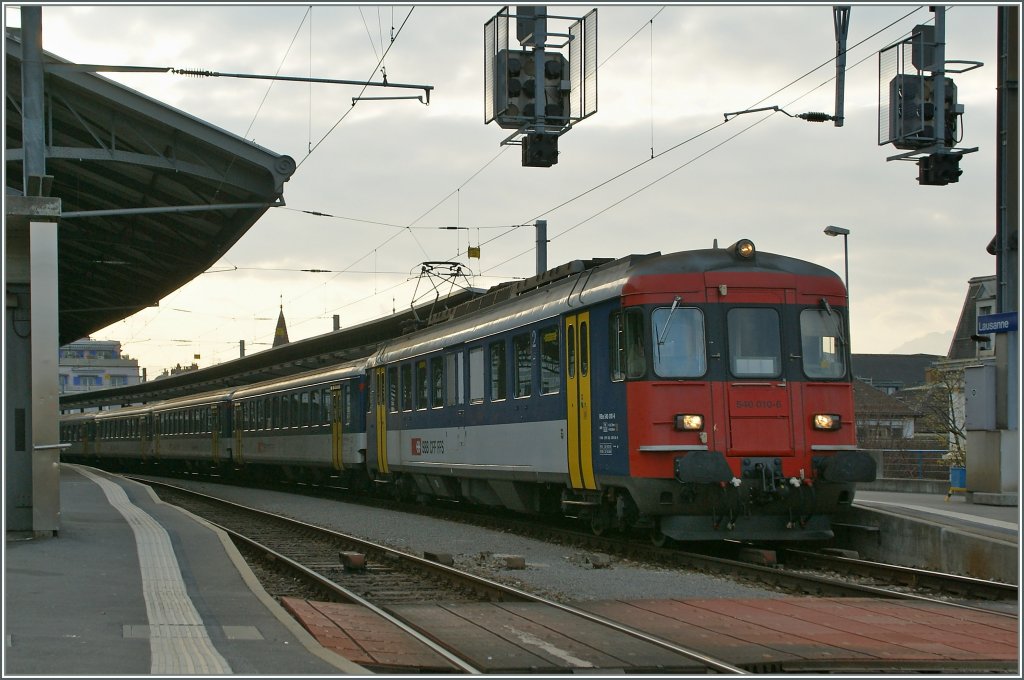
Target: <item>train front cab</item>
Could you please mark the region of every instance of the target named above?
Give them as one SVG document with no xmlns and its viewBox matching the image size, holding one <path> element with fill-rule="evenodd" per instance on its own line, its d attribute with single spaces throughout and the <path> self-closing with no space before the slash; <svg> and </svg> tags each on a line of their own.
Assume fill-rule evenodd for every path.
<svg viewBox="0 0 1024 680">
<path fill-rule="evenodd" d="M 656 535 L 681 540 L 810 540 L 831 538 L 830 516 L 853 500 L 854 483 L 874 480 L 874 461 L 856 447 L 845 292 L 837 276 L 813 265 L 798 262 L 795 269 L 757 267 L 752 257 L 749 265 L 634 281 L 625 294 L 621 341 L 629 411 L 630 471 L 627 484 L 641 516 L 653 518 Z"/>
</svg>

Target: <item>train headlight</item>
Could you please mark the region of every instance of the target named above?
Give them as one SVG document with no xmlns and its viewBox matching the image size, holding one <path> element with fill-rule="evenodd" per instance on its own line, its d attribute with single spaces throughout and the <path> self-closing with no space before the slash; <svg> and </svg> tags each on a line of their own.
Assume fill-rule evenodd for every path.
<svg viewBox="0 0 1024 680">
<path fill-rule="evenodd" d="M 703 416 L 694 414 L 677 414 L 675 417 L 675 429 L 679 431 L 695 431 L 703 429 Z"/>
<path fill-rule="evenodd" d="M 836 430 L 840 429 L 841 423 L 840 415 L 834 414 L 815 414 L 813 417 L 813 427 L 818 430 Z"/>
<path fill-rule="evenodd" d="M 749 259 L 753 257 L 755 253 L 755 247 L 752 241 L 745 239 L 739 240 L 736 245 L 736 254 L 743 259 Z"/>
</svg>

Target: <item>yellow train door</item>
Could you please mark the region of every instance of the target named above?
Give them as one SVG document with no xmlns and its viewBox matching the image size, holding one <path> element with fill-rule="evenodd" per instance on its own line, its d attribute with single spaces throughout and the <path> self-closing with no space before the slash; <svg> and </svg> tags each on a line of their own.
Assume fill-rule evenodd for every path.
<svg viewBox="0 0 1024 680">
<path fill-rule="evenodd" d="M 387 426 L 386 422 L 388 403 L 388 397 L 386 379 L 386 372 L 384 366 L 376 369 L 375 379 L 376 393 L 375 415 L 376 429 L 376 447 L 378 471 L 382 474 L 388 474 L 389 470 L 387 456 Z"/>
<path fill-rule="evenodd" d="M 150 437 L 149 416 L 139 416 L 137 420 L 138 426 L 140 453 L 143 461 L 148 462 L 150 451 Z"/>
<path fill-rule="evenodd" d="M 243 427 L 244 423 L 243 418 L 242 403 L 235 403 L 233 415 L 234 447 L 232 454 L 233 461 L 237 465 L 243 465 L 243 453 L 242 449 L 243 437 Z M 219 419 L 215 425 L 215 431 L 219 431 L 220 424 Z"/>
<path fill-rule="evenodd" d="M 566 316 L 565 324 L 567 419 L 567 449 L 570 483 L 574 489 L 596 489 L 597 485 L 593 471 L 591 393 L 590 367 L 589 312 Z"/>
<path fill-rule="evenodd" d="M 215 465 L 219 464 L 220 460 L 219 443 L 220 443 L 219 420 L 219 407 L 215 404 L 210 407 L 210 421 L 209 426 L 211 430 L 212 438 L 212 458 Z"/>
<path fill-rule="evenodd" d="M 343 466 L 342 451 L 343 453 L 342 441 L 343 427 L 342 408 L 341 387 L 337 385 L 330 387 L 331 400 L 330 407 L 331 439 L 332 453 L 332 463 L 334 470 L 340 471 Z"/>
<path fill-rule="evenodd" d="M 160 459 L 160 444 L 162 436 L 162 432 L 164 419 L 164 414 L 154 414 L 153 419 L 153 455 L 154 459 Z"/>
</svg>

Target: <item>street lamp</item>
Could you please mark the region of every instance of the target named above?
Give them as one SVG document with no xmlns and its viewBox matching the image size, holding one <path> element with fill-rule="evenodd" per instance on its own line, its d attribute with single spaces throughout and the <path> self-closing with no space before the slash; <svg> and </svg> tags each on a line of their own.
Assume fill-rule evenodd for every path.
<svg viewBox="0 0 1024 680">
<path fill-rule="evenodd" d="M 848 257 L 847 238 L 850 232 L 849 230 L 838 226 L 829 225 L 824 230 L 824 234 L 831 236 L 843 236 L 844 248 L 844 281 L 847 291 L 847 297 L 849 297 L 849 278 Z"/>
</svg>

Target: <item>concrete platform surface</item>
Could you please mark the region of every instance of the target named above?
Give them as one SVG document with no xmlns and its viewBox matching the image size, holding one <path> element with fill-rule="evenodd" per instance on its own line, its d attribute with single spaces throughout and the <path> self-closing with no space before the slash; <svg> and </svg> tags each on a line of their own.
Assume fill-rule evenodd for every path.
<svg viewBox="0 0 1024 680">
<path fill-rule="evenodd" d="M 148 487 L 86 467 L 61 465 L 61 523 L 57 537 L 32 539 L 9 536 L 5 542 L 4 676 L 13 675 L 265 675 L 318 675 L 367 674 L 367 670 L 320 646 L 260 585 L 225 533 L 179 509 L 159 501 Z"/>
<path fill-rule="evenodd" d="M 1018 619 L 933 603 L 857 598 L 790 597 L 778 599 L 722 599 L 591 601 L 578 603 L 579 608 L 749 671 L 768 673 L 809 672 L 968 671 L 1005 672 L 1016 670 L 1019 650 Z M 539 603 L 396 604 L 388 610 L 420 628 L 486 674 L 702 674 L 705 669 L 693 659 Z M 451 672 L 442 659 L 424 652 L 421 643 L 379 618 L 354 617 L 345 605 L 294 599 L 287 606 L 324 645 L 355 655 L 385 673 Z"/>
<path fill-rule="evenodd" d="M 5 544 L 4 675 L 80 676 L 189 675 L 368 675 L 373 671 L 350 659 L 359 659 L 383 673 L 415 668 L 443 671 L 443 664 L 411 660 L 410 649 L 390 643 L 391 638 L 339 606 L 296 601 L 287 610 L 267 595 L 228 538 L 216 528 L 175 507 L 161 503 L 147 486 L 83 466 L 61 465 L 61 528 L 57 537 L 29 539 L 8 534 Z M 863 557 L 1019 583 L 1019 508 L 973 504 L 961 495 L 859 491 L 851 511 L 843 518 Z M 696 623 L 708 627 L 717 616 L 728 630 L 768 630 L 765 621 L 806 619 L 803 625 L 838 624 L 865 611 L 864 627 L 838 633 L 840 640 L 855 634 L 871 641 L 872 622 L 887 621 L 930 626 L 941 619 L 950 633 L 991 621 L 954 622 L 945 612 L 916 613 L 906 609 L 874 611 L 875 604 L 784 599 L 781 603 L 726 598 L 699 602 L 693 599 L 620 601 L 601 605 L 631 624 L 667 625 L 663 632 L 690 630 L 698 638 L 725 641 L 721 630 L 690 629 Z M 542 612 L 491 605 L 440 610 L 436 607 L 405 612 L 410 616 L 447 621 L 456 640 L 462 623 L 475 621 L 474 641 L 484 634 L 511 637 L 506 644 L 526 644 L 529 654 L 514 652 L 529 663 L 481 664 L 493 672 L 540 664 L 553 672 L 567 672 L 566 658 L 586 660 L 571 671 L 616 666 L 604 657 L 607 645 L 571 638 L 552 652 L 534 629 Z M 802 637 L 812 626 L 779 648 L 751 638 L 746 642 L 767 669 L 785 666 L 810 670 L 820 639 Z M 876 651 L 868 641 L 858 651 L 868 667 L 881 669 L 892 659 L 928 667 L 945 654 L 940 647 L 919 647 L 919 656 L 892 647 L 898 640 L 884 631 Z M 956 657 L 964 661 L 1002 661 L 1017 654 L 1002 634 L 990 630 L 969 638 Z M 931 639 L 940 634 L 922 627 L 912 632 Z M 649 667 L 621 662 L 620 669 L 649 671 Z M 523 626 L 502 627 L 516 616 Z M 312 636 L 289 612 L 311 627 Z M 797 631 L 779 630 L 780 640 Z M 776 649 L 767 658 L 759 647 Z M 721 608 L 729 601 L 736 605 L 728 612 Z M 838 609 L 822 615 L 821 607 Z"/>
<path fill-rule="evenodd" d="M 835 518 L 836 545 L 857 550 L 863 558 L 1015 584 L 1020 584 L 1019 536 L 1020 528 L 1020 508 L 1016 506 L 997 506 L 973 503 L 962 494 L 930 493 L 909 493 L 857 490 L 852 509 Z"/>
</svg>

